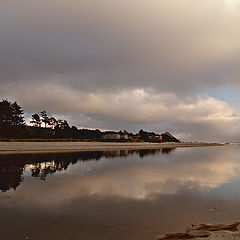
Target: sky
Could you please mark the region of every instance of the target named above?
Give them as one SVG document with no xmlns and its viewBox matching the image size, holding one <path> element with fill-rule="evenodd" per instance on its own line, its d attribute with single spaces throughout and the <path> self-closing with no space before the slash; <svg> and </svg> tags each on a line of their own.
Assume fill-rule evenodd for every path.
<svg viewBox="0 0 240 240">
<path fill-rule="evenodd" d="M 137 132 L 142 128 L 148 131 L 164 132 L 168 131 L 185 141 L 240 141 L 240 9 L 240 0 L 160 0 L 97 0 L 67 0 L 9 0 L 0 2 L 0 95 L 2 99 L 16 100 L 24 109 L 27 117 L 42 110 L 68 120 L 70 124 L 82 128 L 94 128 L 116 130 L 125 129 L 132 132 Z"/>
</svg>

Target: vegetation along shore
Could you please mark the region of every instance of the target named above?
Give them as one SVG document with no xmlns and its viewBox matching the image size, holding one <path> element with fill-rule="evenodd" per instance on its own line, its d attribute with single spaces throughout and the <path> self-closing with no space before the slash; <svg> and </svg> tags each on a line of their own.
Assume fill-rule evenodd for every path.
<svg viewBox="0 0 240 240">
<path fill-rule="evenodd" d="M 101 142 L 151 142 L 155 143 L 170 142 L 179 142 L 181 141 L 168 132 L 162 133 L 148 132 L 141 129 L 138 133 L 131 133 L 125 130 L 119 131 L 101 131 L 98 129 L 93 130 L 91 129 L 79 129 L 75 126 L 70 126 L 66 120 L 61 119 L 57 119 L 45 111 L 38 112 L 33 114 L 28 125 L 24 117 L 24 112 L 21 106 L 16 102 L 11 102 L 7 100 L 2 100 L 0 103 L 0 141 L 87 141 L 92 142 L 96 141 Z"/>
</svg>

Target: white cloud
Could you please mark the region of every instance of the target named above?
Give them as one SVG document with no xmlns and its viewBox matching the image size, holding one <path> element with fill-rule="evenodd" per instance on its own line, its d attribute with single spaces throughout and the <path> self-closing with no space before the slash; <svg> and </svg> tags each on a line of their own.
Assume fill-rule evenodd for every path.
<svg viewBox="0 0 240 240">
<path fill-rule="evenodd" d="M 192 97 L 181 98 L 172 93 L 157 93 L 149 89 L 138 89 L 108 92 L 108 93 L 97 91 L 90 93 L 59 86 L 49 84 L 43 85 L 31 85 L 32 92 L 28 92 L 25 87 L 19 87 L 19 98 L 22 99 L 22 104 L 27 112 L 38 111 L 45 109 L 50 113 L 65 117 L 73 124 L 83 127 L 111 129 L 127 129 L 131 131 L 135 131 L 136 127 L 147 126 L 148 129 L 155 129 L 161 131 L 170 130 L 183 140 L 200 140 L 223 141 L 237 140 L 240 133 L 240 116 L 236 109 L 225 102 L 206 95 L 199 95 Z M 34 101 L 28 101 L 33 94 L 34 96 Z M 112 122 L 111 126 L 108 122 Z"/>
</svg>

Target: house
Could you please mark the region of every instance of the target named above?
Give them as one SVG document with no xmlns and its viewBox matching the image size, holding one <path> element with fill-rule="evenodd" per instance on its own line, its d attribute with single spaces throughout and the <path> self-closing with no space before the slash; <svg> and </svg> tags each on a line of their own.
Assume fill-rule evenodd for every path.
<svg viewBox="0 0 240 240">
<path fill-rule="evenodd" d="M 163 138 L 161 135 L 156 135 L 154 140 L 157 142 L 162 142 Z"/>
<path fill-rule="evenodd" d="M 130 139 L 129 134 L 126 130 L 117 132 L 111 131 L 107 131 L 103 133 L 103 137 L 101 137 L 105 140 L 128 140 Z"/>
<path fill-rule="evenodd" d="M 123 131 L 118 132 L 120 133 L 120 139 L 125 140 L 129 140 L 130 138 L 130 134 L 125 130 Z"/>
<path fill-rule="evenodd" d="M 121 138 L 120 133 L 118 132 L 111 131 L 107 131 L 103 133 L 103 139 L 106 140 L 120 140 Z"/>
</svg>

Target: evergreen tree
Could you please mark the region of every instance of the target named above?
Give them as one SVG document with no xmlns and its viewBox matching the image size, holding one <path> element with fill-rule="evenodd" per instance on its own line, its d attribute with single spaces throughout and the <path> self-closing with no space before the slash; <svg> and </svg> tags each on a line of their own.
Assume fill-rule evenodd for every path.
<svg viewBox="0 0 240 240">
<path fill-rule="evenodd" d="M 42 122 L 44 123 L 46 129 L 47 125 L 50 125 L 50 118 L 48 116 L 46 111 L 43 111 L 39 113 L 40 117 L 42 118 Z"/>
<path fill-rule="evenodd" d="M 17 104 L 17 102 L 12 103 L 7 100 L 2 100 L 0 103 L 0 128 L 8 128 L 13 126 L 20 127 L 25 125 L 25 123 L 23 113 L 24 113 L 22 108 L 21 106 Z"/>
<path fill-rule="evenodd" d="M 31 119 L 30 122 L 31 123 L 35 126 L 37 127 L 41 127 L 41 119 L 39 115 L 37 114 L 33 114 Z"/>
<path fill-rule="evenodd" d="M 54 129 L 56 126 L 58 121 L 53 117 L 50 117 L 49 120 L 49 125 L 52 126 L 50 127 Z"/>
<path fill-rule="evenodd" d="M 12 119 L 14 127 L 15 126 L 21 126 L 25 125 L 24 115 L 23 117 L 24 112 L 21 106 L 17 104 L 16 100 L 12 105 L 11 103 L 11 105 L 13 109 L 13 119 Z"/>
<path fill-rule="evenodd" d="M 0 103 L 0 128 L 8 127 L 12 126 L 11 125 L 13 114 L 13 109 L 11 108 L 11 104 L 10 102 L 6 100 L 2 100 Z"/>
</svg>

